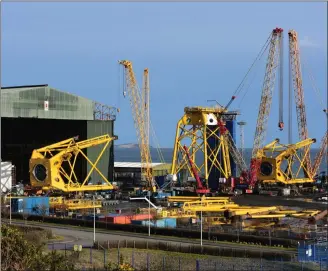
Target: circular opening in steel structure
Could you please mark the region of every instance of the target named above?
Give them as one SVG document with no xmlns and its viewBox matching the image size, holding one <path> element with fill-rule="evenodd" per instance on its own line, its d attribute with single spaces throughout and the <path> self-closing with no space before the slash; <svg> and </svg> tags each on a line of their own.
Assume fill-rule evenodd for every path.
<svg viewBox="0 0 328 271">
<path fill-rule="evenodd" d="M 34 168 L 33 173 L 34 176 L 37 181 L 44 182 L 47 177 L 47 170 L 45 166 L 41 164 L 36 164 Z"/>
<path fill-rule="evenodd" d="M 273 167 L 271 163 L 267 162 L 263 162 L 262 164 L 261 162 L 260 170 L 262 175 L 266 176 L 270 176 L 271 175 L 273 171 Z"/>
</svg>

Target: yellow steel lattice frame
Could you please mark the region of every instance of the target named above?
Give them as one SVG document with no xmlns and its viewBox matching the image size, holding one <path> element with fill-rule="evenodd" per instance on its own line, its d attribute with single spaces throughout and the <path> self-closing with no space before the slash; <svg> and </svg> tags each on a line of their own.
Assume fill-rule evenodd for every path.
<svg viewBox="0 0 328 271">
<path fill-rule="evenodd" d="M 303 88 L 301 68 L 300 55 L 300 51 L 298 41 L 298 36 L 296 30 L 291 30 L 288 32 L 289 38 L 289 53 L 290 69 L 290 73 L 292 80 L 292 86 L 294 90 L 298 126 L 299 140 L 304 140 L 308 138 L 308 132 L 306 115 L 305 104 L 304 92 Z M 304 149 L 305 163 L 305 168 L 307 168 L 306 172 L 308 171 L 312 171 L 311 167 L 311 163 L 310 152 L 309 150 L 310 146 L 306 146 Z"/>
<path fill-rule="evenodd" d="M 265 183 L 275 183 L 279 182 L 285 184 L 293 184 L 310 183 L 314 182 L 313 175 L 306 166 L 306 157 L 307 153 L 310 149 L 309 146 L 316 141 L 313 139 L 307 139 L 299 142 L 295 144 L 287 144 L 289 145 L 280 144 L 277 139 L 267 145 L 261 150 L 262 159 L 261 165 L 271 165 L 272 169 L 271 174 L 264 175 L 261 169 L 258 173 L 258 181 Z M 301 171 L 305 171 L 305 177 L 300 175 Z M 286 166 L 286 168 L 282 169 L 281 166 Z M 300 152 L 301 149 L 304 152 Z M 297 166 L 296 162 L 299 163 Z"/>
<path fill-rule="evenodd" d="M 171 174 L 178 174 L 183 169 L 188 169 L 190 176 L 193 176 L 192 171 L 188 162 L 188 158 L 183 148 L 184 145 L 186 145 L 191 156 L 195 167 L 198 172 L 203 174 L 204 178 L 207 182 L 210 172 L 215 169 L 219 170 L 225 178 L 229 178 L 231 175 L 231 171 L 229 151 L 228 145 L 223 136 L 219 134 L 219 127 L 216 121 L 225 110 L 220 108 L 216 108 L 194 107 L 190 108 L 186 107 L 184 116 L 179 120 L 177 125 L 173 156 Z M 217 142 L 213 148 L 208 142 L 209 137 Z M 202 157 L 201 162 L 196 159 L 198 153 L 201 153 Z M 220 162 L 219 155 L 221 151 L 223 155 L 223 159 Z M 213 123 L 208 123 L 209 118 L 212 118 Z"/>
<path fill-rule="evenodd" d="M 76 138 L 71 138 L 33 151 L 30 161 L 29 170 L 30 168 L 30 178 L 31 186 L 47 190 L 51 189 L 56 190 L 60 190 L 64 192 L 92 191 L 101 190 L 109 190 L 114 189 L 112 185 L 97 167 L 97 165 L 105 151 L 108 147 L 110 142 L 118 138 L 116 136 L 105 135 L 78 142 L 76 142 Z M 84 180 L 78 180 L 75 170 L 76 163 L 78 156 L 85 159 L 91 166 L 91 168 Z M 86 155 L 83 150 L 91 147 L 98 146 L 100 145 L 104 145 L 95 161 L 93 163 Z M 89 178 L 95 169 L 106 184 L 88 184 Z"/>
</svg>

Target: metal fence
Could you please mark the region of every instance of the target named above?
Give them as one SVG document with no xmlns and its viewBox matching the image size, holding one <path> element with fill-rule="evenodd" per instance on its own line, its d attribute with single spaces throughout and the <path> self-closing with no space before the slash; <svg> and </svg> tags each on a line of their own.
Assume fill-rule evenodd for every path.
<svg viewBox="0 0 328 271">
<path fill-rule="evenodd" d="M 253 258 L 211 257 L 195 254 L 170 253 L 163 251 L 162 252 L 146 250 L 119 248 L 112 248 L 108 249 L 103 247 L 99 247 L 95 249 L 91 247 L 84 247 L 81 252 L 74 252 L 73 248 L 73 244 L 61 244 L 62 246 L 49 245 L 50 249 L 61 251 L 67 256 L 72 258 L 77 263 L 77 267 L 81 270 L 109 270 L 109 266 L 113 267 L 123 263 L 129 264 L 137 271 L 201 271 L 217 271 L 221 270 L 234 271 L 243 270 L 263 271 L 300 270 L 304 271 L 317 270 L 319 271 L 328 270 L 328 267 L 325 262 L 289 262 L 281 260 L 269 261 L 259 258 L 255 259 Z"/>
</svg>

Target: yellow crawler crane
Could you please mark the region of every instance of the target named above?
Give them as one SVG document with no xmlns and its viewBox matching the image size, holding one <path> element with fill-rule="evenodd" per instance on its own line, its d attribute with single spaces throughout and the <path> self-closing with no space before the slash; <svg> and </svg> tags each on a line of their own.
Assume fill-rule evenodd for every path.
<svg viewBox="0 0 328 271">
<path fill-rule="evenodd" d="M 184 145 L 187 146 L 193 163 L 198 173 L 202 173 L 206 182 L 206 187 L 208 187 L 208 178 L 211 171 L 218 170 L 226 178 L 231 177 L 231 171 L 229 151 L 229 146 L 223 135 L 220 134 L 220 127 L 218 121 L 227 110 L 221 107 L 214 108 L 212 107 L 185 107 L 183 117 L 179 120 L 177 125 L 171 173 L 172 174 L 167 177 L 172 178 L 172 182 L 177 181 L 177 174 L 184 169 L 188 169 L 190 176 L 194 176 L 192 170 L 189 164 L 188 158 L 184 149 Z M 196 157 L 198 153 L 201 153 L 203 158 L 202 161 L 197 161 Z M 211 146 L 208 141 L 209 138 L 218 143 Z M 222 152 L 223 158 L 221 162 L 219 158 L 219 152 Z"/>
<path fill-rule="evenodd" d="M 307 139 L 299 142 L 295 144 L 290 144 L 286 145 L 280 144 L 278 139 L 276 139 L 261 150 L 261 160 L 260 169 L 257 178 L 260 182 L 267 183 L 297 184 L 314 182 L 314 177 L 308 166 L 306 166 L 307 153 L 310 150 L 309 146 L 317 140 L 313 139 Z M 300 152 L 301 149 L 306 149 L 303 157 Z M 301 171 L 306 172 L 305 177 L 300 175 Z"/>
<path fill-rule="evenodd" d="M 152 162 L 149 143 L 150 142 L 149 137 L 150 120 L 149 113 L 149 73 L 148 69 L 145 69 L 144 72 L 143 92 L 140 91 L 133 68 L 131 61 L 127 60 L 119 60 L 118 63 L 124 67 L 124 72 L 127 92 L 129 97 L 130 101 L 131 108 L 138 140 L 141 158 L 141 167 L 142 179 L 146 181 L 149 190 L 155 193 L 157 189 L 157 185 L 153 175 L 152 168 Z"/>
<path fill-rule="evenodd" d="M 99 191 L 97 190 L 112 190 L 113 186 L 96 166 L 111 141 L 116 140 L 117 136 L 105 135 L 77 142 L 77 136 L 42 148 L 34 150 L 31 157 L 29 165 L 31 186 L 33 187 L 42 188 L 42 190 L 60 190 L 64 192 Z M 84 180 L 78 180 L 74 170 L 78 156 L 82 156 L 91 166 L 91 168 Z M 95 162 L 92 162 L 83 151 L 84 149 L 100 145 L 104 145 Z M 95 169 L 106 184 L 87 184 L 91 174 Z"/>
</svg>

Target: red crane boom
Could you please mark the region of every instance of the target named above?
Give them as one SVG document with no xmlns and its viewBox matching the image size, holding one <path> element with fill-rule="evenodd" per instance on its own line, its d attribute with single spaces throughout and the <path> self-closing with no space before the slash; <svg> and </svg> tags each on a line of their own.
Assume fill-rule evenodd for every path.
<svg viewBox="0 0 328 271">
<path fill-rule="evenodd" d="M 197 186 L 196 193 L 201 194 L 206 194 L 210 193 L 210 190 L 208 188 L 204 187 L 202 183 L 198 173 L 196 169 L 189 153 L 188 149 L 186 145 L 183 146 L 185 152 L 188 158 L 189 163 L 193 174 L 196 180 Z"/>
</svg>

